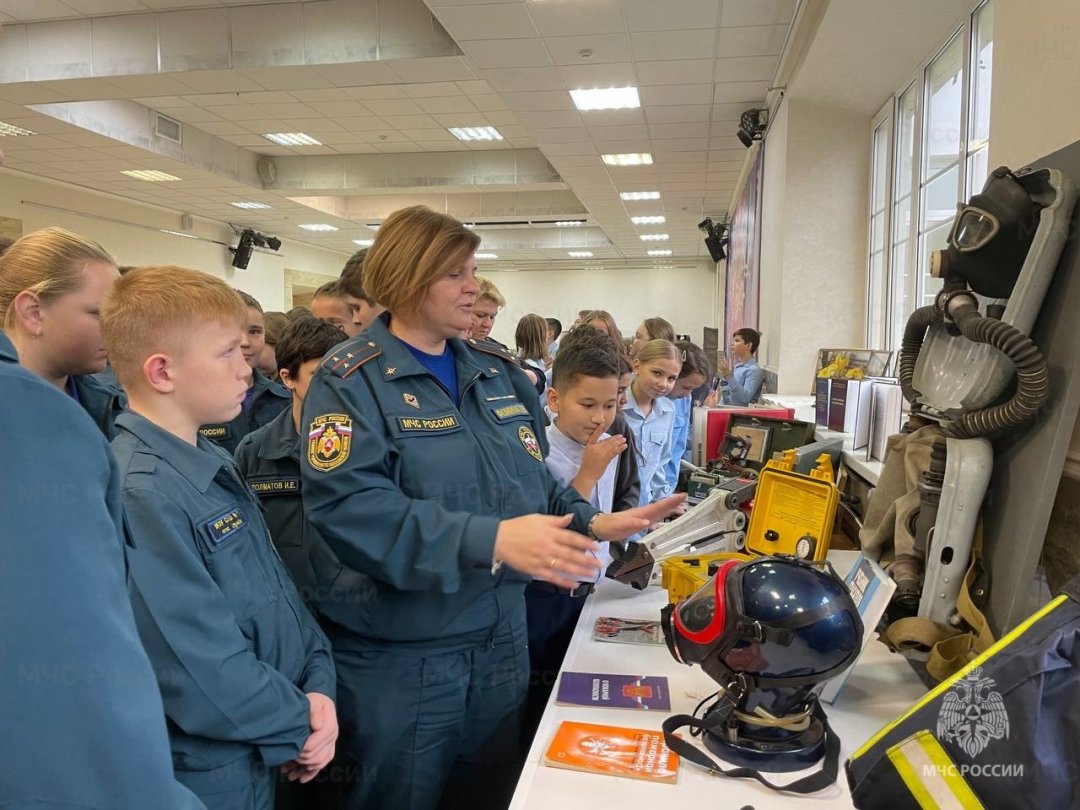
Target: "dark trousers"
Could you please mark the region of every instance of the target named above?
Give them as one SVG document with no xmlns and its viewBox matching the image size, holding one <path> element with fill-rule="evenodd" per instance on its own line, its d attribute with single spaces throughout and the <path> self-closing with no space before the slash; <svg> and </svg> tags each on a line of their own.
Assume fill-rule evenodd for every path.
<svg viewBox="0 0 1080 810">
<path fill-rule="evenodd" d="M 343 631 L 331 633 L 338 678 L 339 751 L 346 756 L 356 776 L 344 805 L 349 810 L 434 810 L 438 808 L 501 809 L 509 805 L 519 772 L 520 717 L 527 686 L 528 668 L 524 615 L 519 605 L 503 616 L 487 641 L 448 652 L 435 647 L 424 650 L 368 641 Z"/>
<path fill-rule="evenodd" d="M 528 694 L 523 725 L 523 749 L 527 752 L 558 676 L 565 655 L 584 604 L 584 598 L 542 590 L 530 584 L 525 591 L 530 673 Z"/>
</svg>

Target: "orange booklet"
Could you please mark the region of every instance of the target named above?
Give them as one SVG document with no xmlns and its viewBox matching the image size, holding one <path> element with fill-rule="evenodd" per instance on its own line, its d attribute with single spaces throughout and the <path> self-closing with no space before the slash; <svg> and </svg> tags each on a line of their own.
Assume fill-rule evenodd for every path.
<svg viewBox="0 0 1080 810">
<path fill-rule="evenodd" d="M 676 783 L 679 757 L 666 746 L 662 732 L 649 730 L 563 721 L 544 757 L 545 764 L 554 767 L 670 783 Z"/>
</svg>

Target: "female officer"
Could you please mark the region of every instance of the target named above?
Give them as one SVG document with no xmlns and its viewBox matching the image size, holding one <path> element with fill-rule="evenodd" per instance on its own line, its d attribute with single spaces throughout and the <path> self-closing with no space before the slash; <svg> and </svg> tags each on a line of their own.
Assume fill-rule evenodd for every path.
<svg viewBox="0 0 1080 810">
<path fill-rule="evenodd" d="M 420 206 L 397 211 L 384 222 L 364 264 L 365 289 L 388 310 L 351 342 L 335 348 L 311 381 L 302 413 L 306 456 L 302 468 L 303 498 L 308 517 L 353 574 L 348 585 L 321 582 L 318 608 L 327 619 L 338 670 L 341 743 L 359 771 L 347 807 L 416 808 L 506 806 L 516 778 L 518 721 L 528 676 L 523 590 L 531 576 L 568 588 L 596 572 L 589 553 L 598 540 L 619 540 L 665 515 L 681 498 L 618 514 L 600 514 L 571 489 L 557 485 L 543 462 L 546 440 L 536 391 L 508 353 L 486 341 L 463 340 L 478 292 L 473 255 L 480 238 L 452 218 Z"/>
<path fill-rule="evenodd" d="M 14 345 L 22 365 L 72 397 L 88 412 L 105 435 L 111 437 L 113 418 L 125 405 L 121 389 L 93 376 L 105 368 L 106 356 L 99 323 L 100 303 L 119 275 L 115 261 L 100 245 L 61 228 L 51 227 L 22 236 L 0 258 L 0 325 Z"/>
</svg>

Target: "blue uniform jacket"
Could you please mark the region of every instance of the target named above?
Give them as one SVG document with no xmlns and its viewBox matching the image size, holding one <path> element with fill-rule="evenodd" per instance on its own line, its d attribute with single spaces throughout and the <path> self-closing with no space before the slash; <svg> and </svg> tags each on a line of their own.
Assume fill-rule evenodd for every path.
<svg viewBox="0 0 1080 810">
<path fill-rule="evenodd" d="M 87 412 L 104 435 L 111 440 L 115 435 L 114 421 L 127 405 L 126 396 L 119 383 L 110 382 L 110 377 L 99 375 L 79 375 L 72 378 L 79 402 Z"/>
<path fill-rule="evenodd" d="M 274 420 L 242 439 L 236 451 L 237 464 L 246 481 L 263 506 L 265 519 L 271 537 L 306 604 L 313 607 L 317 604 L 317 581 L 334 582 L 343 566 L 304 515 L 302 497 L 300 438 L 293 424 L 292 409 L 281 412 Z"/>
<path fill-rule="evenodd" d="M 158 678 L 169 723 L 174 762 L 178 769 L 196 771 L 216 768 L 257 752 L 262 763 L 273 766 L 297 757 L 310 731 L 307 692 L 319 692 L 335 698 L 335 675 L 327 640 L 305 607 L 269 539 L 259 504 L 241 480 L 232 459 L 201 437 L 195 448 L 130 410 L 119 416 L 113 447 L 120 468 L 128 534 L 134 547 L 130 554 L 131 594 L 137 626 Z"/>
<path fill-rule="evenodd" d="M 448 341 L 456 359 L 461 404 L 456 406 L 440 384 L 388 330 L 389 314 L 384 314 L 357 338 L 334 349 L 317 372 L 305 397 L 303 425 L 308 431 L 302 475 L 306 514 L 345 565 L 368 578 L 366 591 L 331 592 L 319 611 L 362 637 L 399 642 L 427 642 L 484 633 L 494 627 L 498 617 L 469 608 L 494 587 L 524 588 L 527 577 L 504 566 L 492 572 L 494 541 L 500 520 L 532 513 L 574 514 L 572 528 L 583 533 L 596 510 L 571 488 L 558 485 L 542 461 L 547 445 L 536 391 L 510 355 L 486 342 Z"/>
<path fill-rule="evenodd" d="M 138 636 L 126 590 L 119 479 L 116 466 L 103 436 L 74 402 L 39 377 L 19 367 L 11 342 L 0 332 L 0 515 L 4 516 L 0 549 L 0 806 L 15 808 L 79 808 L 83 810 L 143 810 L 149 806 L 178 810 L 195 810 L 203 805 L 174 779 L 161 699 L 154 674 Z"/>
<path fill-rule="evenodd" d="M 291 403 L 291 396 L 288 390 L 279 383 L 271 380 L 256 369 L 253 373 L 253 381 L 250 402 L 245 404 L 239 415 L 229 422 L 204 426 L 199 430 L 203 436 L 232 455 L 243 438 L 255 430 L 269 423 L 283 410 L 287 410 Z"/>
</svg>

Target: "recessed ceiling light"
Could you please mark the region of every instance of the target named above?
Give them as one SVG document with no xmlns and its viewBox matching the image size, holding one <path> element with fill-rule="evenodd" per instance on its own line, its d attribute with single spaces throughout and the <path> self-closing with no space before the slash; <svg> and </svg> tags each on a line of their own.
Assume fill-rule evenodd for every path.
<svg viewBox="0 0 1080 810">
<path fill-rule="evenodd" d="M 497 272 L 519 272 L 519 268 L 499 268 L 498 267 Z"/>
<path fill-rule="evenodd" d="M 643 234 L 639 236 L 642 241 L 665 241 L 669 239 L 669 234 L 665 233 L 655 233 L 653 234 Z"/>
<path fill-rule="evenodd" d="M 592 258 L 594 254 L 588 251 L 571 251 L 567 254 L 572 258 Z"/>
<path fill-rule="evenodd" d="M 373 243 L 374 240 L 370 239 L 353 239 L 353 243 L 361 247 L 370 247 Z"/>
<path fill-rule="evenodd" d="M 618 154 L 605 154 L 601 156 L 603 161 L 606 165 L 617 166 L 627 166 L 652 165 L 653 159 L 651 153 L 622 153 Z"/>
<path fill-rule="evenodd" d="M 297 226 L 308 231 L 323 232 L 337 231 L 338 227 L 329 224 L 319 223 L 311 223 L 309 224 L 300 224 Z"/>
<path fill-rule="evenodd" d="M 497 259 L 499 255 L 492 253 L 476 253 L 474 255 L 476 259 Z"/>
<path fill-rule="evenodd" d="M 503 136 L 499 133 L 495 127 L 487 126 L 479 127 L 452 127 L 447 130 L 458 139 L 462 141 L 476 141 L 481 140 L 485 141 L 498 140 L 503 140 Z"/>
<path fill-rule="evenodd" d="M 632 223 L 636 225 L 659 224 L 663 224 L 666 222 L 666 218 L 661 215 L 655 215 L 651 216 L 635 216 L 631 217 Z"/>
<path fill-rule="evenodd" d="M 647 253 L 650 256 L 671 256 L 673 252 L 672 250 L 658 249 L 656 250 L 648 250 Z"/>
<path fill-rule="evenodd" d="M 640 191 L 638 192 L 624 192 L 620 193 L 620 198 L 625 201 L 656 200 L 660 198 L 660 192 L 656 191 Z"/>
<path fill-rule="evenodd" d="M 272 142 L 281 146 L 321 146 L 321 143 L 311 136 L 301 132 L 302 133 L 267 133 L 262 136 Z"/>
<path fill-rule="evenodd" d="M 0 137 L 5 137 L 30 136 L 35 135 L 38 133 L 17 126 L 0 121 Z"/>
<path fill-rule="evenodd" d="M 129 177 L 149 182 L 159 182 L 178 181 L 182 178 L 167 173 L 155 170 L 127 170 L 120 172 Z"/>
<path fill-rule="evenodd" d="M 233 202 L 229 204 L 232 206 L 240 209 L 251 210 L 271 209 L 271 206 L 263 203 L 247 201 L 242 201 L 240 202 Z"/>
<path fill-rule="evenodd" d="M 568 221 L 557 221 L 553 224 L 557 227 L 574 227 L 586 225 L 584 220 L 570 220 Z"/>
<path fill-rule="evenodd" d="M 597 110 L 640 108 L 640 101 L 637 87 L 621 87 L 619 88 L 600 88 L 569 90 L 570 94 L 578 110 L 582 111 Z"/>
</svg>

